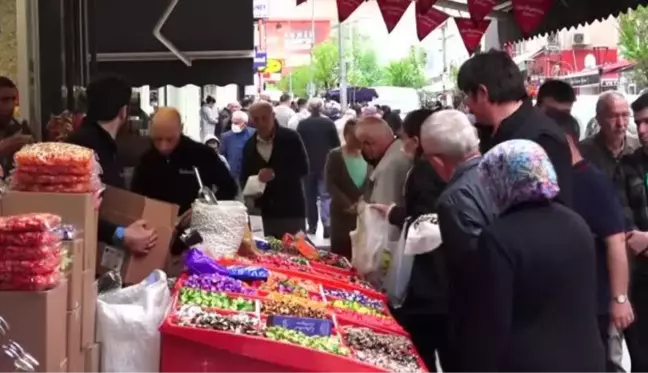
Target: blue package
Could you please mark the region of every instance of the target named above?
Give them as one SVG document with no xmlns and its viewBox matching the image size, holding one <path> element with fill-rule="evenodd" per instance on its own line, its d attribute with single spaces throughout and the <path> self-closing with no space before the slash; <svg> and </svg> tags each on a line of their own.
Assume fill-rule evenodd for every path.
<svg viewBox="0 0 648 373">
<path fill-rule="evenodd" d="M 262 250 L 263 251 L 269 251 L 271 248 L 267 240 L 258 238 L 255 238 L 255 243 L 258 249 Z"/>
<path fill-rule="evenodd" d="M 278 315 L 270 315 L 267 322 L 269 326 L 280 326 L 289 329 L 299 331 L 309 336 L 329 336 L 332 334 L 333 326 L 331 320 L 325 319 L 306 318 Z"/>
<path fill-rule="evenodd" d="M 266 268 L 257 266 L 244 266 L 236 265 L 227 267 L 228 276 L 243 281 L 265 281 L 269 276 L 269 272 Z"/>
</svg>

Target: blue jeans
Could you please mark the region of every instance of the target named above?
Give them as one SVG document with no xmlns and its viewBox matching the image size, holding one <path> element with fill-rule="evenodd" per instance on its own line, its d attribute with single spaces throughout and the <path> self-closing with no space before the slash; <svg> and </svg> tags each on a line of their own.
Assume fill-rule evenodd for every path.
<svg viewBox="0 0 648 373">
<path fill-rule="evenodd" d="M 330 227 L 330 198 L 325 183 L 323 171 L 307 175 L 304 183 L 305 187 L 306 204 L 308 228 L 311 229 L 316 229 L 318 220 L 318 214 L 321 219 L 323 226 L 327 228 Z M 319 198 L 320 204 L 319 215 L 318 212 L 318 207 L 317 202 Z"/>
</svg>

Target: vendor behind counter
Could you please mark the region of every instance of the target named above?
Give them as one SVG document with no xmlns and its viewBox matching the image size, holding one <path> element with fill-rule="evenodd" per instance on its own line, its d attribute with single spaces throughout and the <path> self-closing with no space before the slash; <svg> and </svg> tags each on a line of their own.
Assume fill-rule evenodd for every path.
<svg viewBox="0 0 648 373">
<path fill-rule="evenodd" d="M 234 200 L 238 193 L 238 186 L 228 169 L 214 150 L 205 144 L 199 143 L 182 134 L 182 122 L 180 114 L 175 108 L 166 107 L 159 109 L 153 117 L 150 132 L 153 147 L 144 154 L 134 172 L 131 188 L 133 192 L 155 199 L 179 205 L 181 214 L 187 211 L 198 195 L 200 188 L 193 169 L 197 166 L 204 185 L 215 191 L 216 199 L 221 200 Z"/>
</svg>

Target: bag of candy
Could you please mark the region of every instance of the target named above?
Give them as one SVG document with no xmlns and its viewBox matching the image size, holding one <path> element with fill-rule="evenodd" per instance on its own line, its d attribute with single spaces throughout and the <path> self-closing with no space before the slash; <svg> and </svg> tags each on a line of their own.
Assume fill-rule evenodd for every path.
<svg viewBox="0 0 648 373">
<path fill-rule="evenodd" d="M 12 179 L 10 185 L 11 189 L 17 191 L 51 193 L 88 193 L 94 191 L 90 182 L 74 183 L 45 184 L 30 184 L 17 181 L 16 179 Z"/>
<path fill-rule="evenodd" d="M 90 149 L 73 144 L 56 142 L 44 142 L 25 146 L 15 154 L 14 158 L 17 170 L 19 170 L 24 166 L 37 166 L 35 167 L 49 166 L 76 169 L 85 169 L 87 174 L 91 173 L 93 166 L 94 152 Z"/>
<path fill-rule="evenodd" d="M 3 251 L 4 247 L 11 246 L 20 246 L 25 247 L 44 246 L 53 245 L 61 241 L 62 237 L 57 229 L 50 231 L 39 231 L 17 232 L 16 233 L 10 232 L 0 232 L 0 253 Z"/>
<path fill-rule="evenodd" d="M 27 291 L 45 291 L 54 288 L 59 285 L 62 279 L 62 274 L 58 271 L 45 275 L 12 275 L 0 274 L 0 290 Z"/>
<path fill-rule="evenodd" d="M 37 260 L 6 260 L 0 261 L 0 273 L 7 273 L 15 276 L 22 275 L 45 275 L 60 270 L 61 260 L 61 255 L 51 255 Z"/>
<path fill-rule="evenodd" d="M 0 232 L 46 232 L 51 231 L 56 228 L 61 224 L 61 217 L 50 213 L 28 213 L 26 214 L 22 214 L 10 216 L 0 217 Z"/>
<path fill-rule="evenodd" d="M 19 246 L 0 246 L 0 261 L 11 261 L 32 260 L 36 260 L 53 256 L 61 256 L 61 243 L 57 243 L 52 245 Z"/>
</svg>

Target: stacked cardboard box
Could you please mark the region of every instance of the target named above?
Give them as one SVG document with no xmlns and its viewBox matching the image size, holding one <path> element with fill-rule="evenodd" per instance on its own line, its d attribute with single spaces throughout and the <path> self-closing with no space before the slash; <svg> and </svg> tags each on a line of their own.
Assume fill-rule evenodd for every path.
<svg viewBox="0 0 648 373">
<path fill-rule="evenodd" d="M 36 371 L 51 372 L 70 372 L 99 371 L 97 359 L 99 348 L 96 342 L 95 322 L 96 312 L 97 290 L 95 279 L 96 270 L 97 234 L 97 213 L 94 208 L 93 197 L 88 194 L 69 194 L 10 192 L 3 197 L 0 208 L 3 215 L 10 215 L 33 212 L 47 212 L 60 215 L 65 223 L 74 225 L 80 231 L 76 240 L 63 243 L 72 262 L 66 272 L 66 281 L 60 286 L 47 292 L 0 292 L 0 313 L 11 325 L 11 337 L 17 341 L 41 363 Z M 33 320 L 12 316 L 33 313 Z M 0 371 L 14 370 L 5 367 L 0 364 Z M 64 335 L 66 343 L 60 343 Z M 88 362 L 86 356 L 91 356 Z"/>
</svg>

